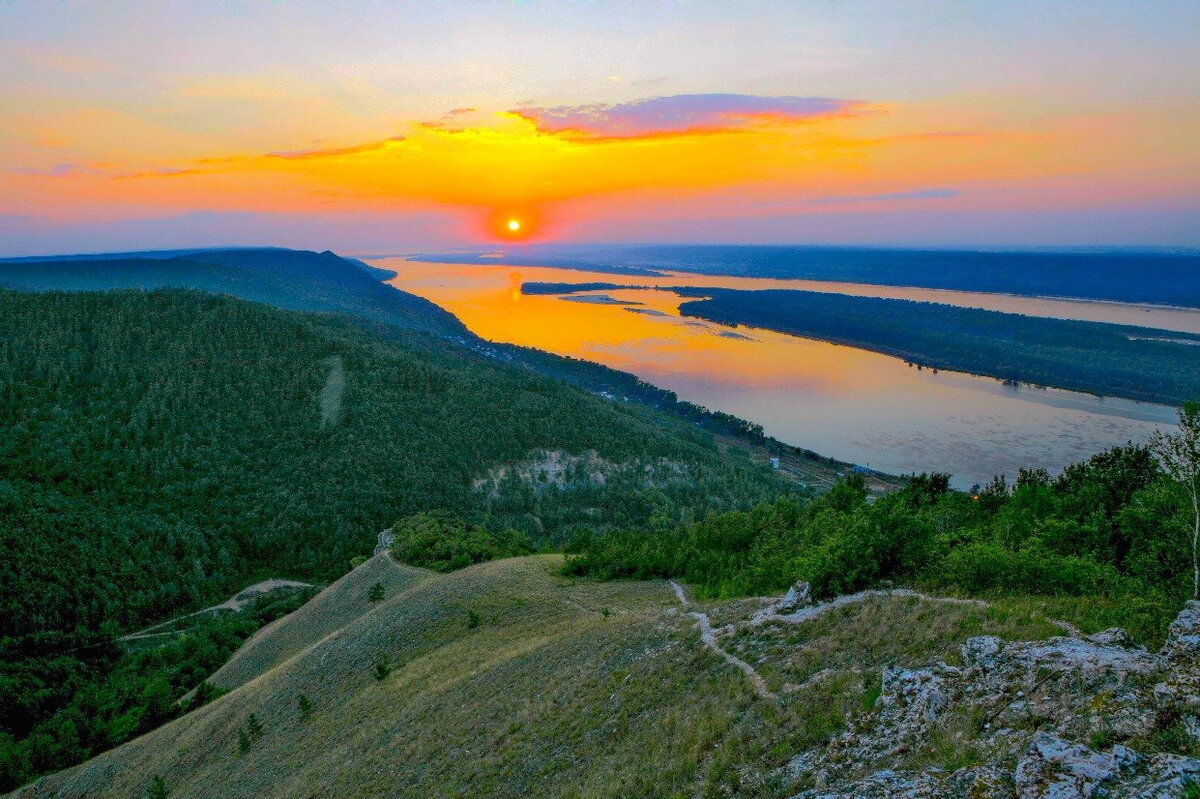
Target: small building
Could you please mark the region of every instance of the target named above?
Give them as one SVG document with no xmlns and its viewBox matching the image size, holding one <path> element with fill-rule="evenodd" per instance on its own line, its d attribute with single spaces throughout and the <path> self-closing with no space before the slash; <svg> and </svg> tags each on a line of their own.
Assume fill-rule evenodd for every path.
<svg viewBox="0 0 1200 799">
<path fill-rule="evenodd" d="M 780 467 L 780 457 L 770 457 L 770 465 L 773 470 L 778 470 Z"/>
</svg>

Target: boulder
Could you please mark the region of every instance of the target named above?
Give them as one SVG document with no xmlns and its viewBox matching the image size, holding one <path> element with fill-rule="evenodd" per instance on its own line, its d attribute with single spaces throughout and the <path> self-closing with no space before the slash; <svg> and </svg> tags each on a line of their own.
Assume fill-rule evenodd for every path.
<svg viewBox="0 0 1200 799">
<path fill-rule="evenodd" d="M 1183 609 L 1169 627 L 1167 640 L 1162 651 L 1163 656 L 1172 664 L 1183 662 L 1190 663 L 1200 660 L 1200 601 L 1188 600 Z"/>
<path fill-rule="evenodd" d="M 790 613 L 800 608 L 807 607 L 813 604 L 810 583 L 801 581 L 795 583 L 775 606 L 778 613 Z"/>
<path fill-rule="evenodd" d="M 1086 637 L 1086 640 L 1093 643 L 1108 647 L 1118 647 L 1145 651 L 1136 645 L 1126 631 L 1120 628 L 1110 628 Z"/>
<path fill-rule="evenodd" d="M 936 719 L 950 702 L 951 696 L 946 680 L 946 673 L 954 671 L 943 665 L 939 670 L 929 669 L 910 670 L 897 667 L 887 667 L 883 669 L 881 693 L 876 705 L 884 716 L 904 726 L 921 726 Z"/>
<path fill-rule="evenodd" d="M 1040 732 L 1035 735 L 1027 751 L 1018 763 L 1013 777 L 1019 799 L 1087 799 L 1097 795 L 1102 785 L 1120 775 L 1120 762 L 1115 755 L 1096 752 L 1081 744 L 1072 744 L 1050 733 Z"/>
<path fill-rule="evenodd" d="M 998 657 L 1004 645 L 1003 639 L 996 636 L 977 636 L 966 640 L 961 648 L 961 654 L 964 665 L 969 668 L 991 669 L 997 664 Z"/>
</svg>

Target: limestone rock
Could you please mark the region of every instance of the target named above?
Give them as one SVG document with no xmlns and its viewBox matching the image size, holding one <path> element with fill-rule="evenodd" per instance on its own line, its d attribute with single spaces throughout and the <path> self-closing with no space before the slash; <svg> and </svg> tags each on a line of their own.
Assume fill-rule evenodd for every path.
<svg viewBox="0 0 1200 799">
<path fill-rule="evenodd" d="M 830 790 L 820 789 L 808 790 L 796 795 L 793 799 L 941 799 L 946 796 L 944 772 L 921 773 L 888 771 L 884 770 L 873 774 L 849 788 Z"/>
<path fill-rule="evenodd" d="M 1003 639 L 996 636 L 978 636 L 969 639 L 961 646 L 961 653 L 964 665 L 970 668 L 988 669 L 995 666 L 1000 652 L 1004 645 Z"/>
<path fill-rule="evenodd" d="M 1181 799 L 1190 785 L 1195 784 L 1200 778 L 1200 760 L 1173 754 L 1161 754 L 1152 758 L 1146 772 L 1121 786 L 1121 792 L 1117 795 L 1131 799 Z"/>
<path fill-rule="evenodd" d="M 813 605 L 810 583 L 801 581 L 795 583 L 775 606 L 778 613 L 790 613 L 800 608 Z"/>
<path fill-rule="evenodd" d="M 1188 600 L 1183 609 L 1169 627 L 1167 640 L 1162 651 L 1163 656 L 1170 662 L 1185 661 L 1194 662 L 1200 657 L 1200 601 Z"/>
<path fill-rule="evenodd" d="M 377 544 L 372 555 L 378 555 L 389 550 L 393 543 L 395 537 L 392 530 L 388 529 L 379 533 L 377 539 Z"/>
<path fill-rule="evenodd" d="M 945 678 L 951 674 L 957 677 L 957 671 L 943 665 L 939 670 L 929 669 L 910 670 L 896 667 L 886 667 L 883 671 L 881 693 L 876 705 L 887 715 L 891 710 L 891 716 L 899 721 L 919 726 L 924 722 L 933 722 L 949 703 L 950 699 Z"/>
<path fill-rule="evenodd" d="M 1102 785 L 1120 775 L 1120 768 L 1117 758 L 1111 754 L 1098 753 L 1080 744 L 1072 744 L 1050 733 L 1037 733 L 1026 753 L 1018 763 L 1014 776 L 1018 797 L 1022 799 L 1087 799 L 1097 795 Z"/>
</svg>

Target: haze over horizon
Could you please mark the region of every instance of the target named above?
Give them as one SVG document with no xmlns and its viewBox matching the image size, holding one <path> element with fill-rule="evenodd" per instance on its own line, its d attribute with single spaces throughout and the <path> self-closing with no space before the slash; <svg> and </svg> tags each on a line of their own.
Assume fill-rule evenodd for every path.
<svg viewBox="0 0 1200 799">
<path fill-rule="evenodd" d="M 1165 0 L 1148 4 L 1101 2 L 914 3 L 754 2 L 395 4 L 214 4 L 190 1 L 118 7 L 97 3 L 57 6 L 19 1 L 0 4 L 0 177 L 0 256 L 209 246 L 268 245 L 378 253 L 520 241 L 799 244 L 985 248 L 1200 247 L 1200 5 Z"/>
</svg>

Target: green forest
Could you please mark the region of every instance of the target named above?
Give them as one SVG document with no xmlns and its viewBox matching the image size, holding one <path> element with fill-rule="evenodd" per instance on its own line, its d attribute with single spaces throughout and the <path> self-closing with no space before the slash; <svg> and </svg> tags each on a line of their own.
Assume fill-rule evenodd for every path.
<svg viewBox="0 0 1200 799">
<path fill-rule="evenodd" d="M 780 489 L 766 465 L 754 465 L 738 450 L 720 451 L 709 433 L 682 418 L 588 392 L 423 332 L 290 311 L 190 290 L 130 290 L 101 293 L 0 293 L 0 645 L 4 651 L 4 705 L 0 709 L 0 748 L 31 740 L 30 770 L 10 770 L 6 785 L 118 741 L 111 735 L 74 745 L 79 726 L 50 724 L 62 702 L 38 697 L 78 692 L 82 683 L 102 684 L 115 667 L 114 635 L 218 600 L 265 576 L 327 581 L 345 572 L 352 557 L 371 552 L 377 533 L 403 517 L 440 509 L 491 532 L 511 530 L 540 547 L 616 526 L 626 529 L 665 528 L 707 512 L 744 508 L 773 497 Z M 471 488 L 490 468 L 541 452 L 596 453 L 616 477 L 601 488 L 582 480 L 555 488 L 510 478 L 488 493 Z M 56 671 L 37 667 L 49 656 L 66 659 Z M 28 737 L 32 726 L 45 722 L 42 735 Z"/>
</svg>

